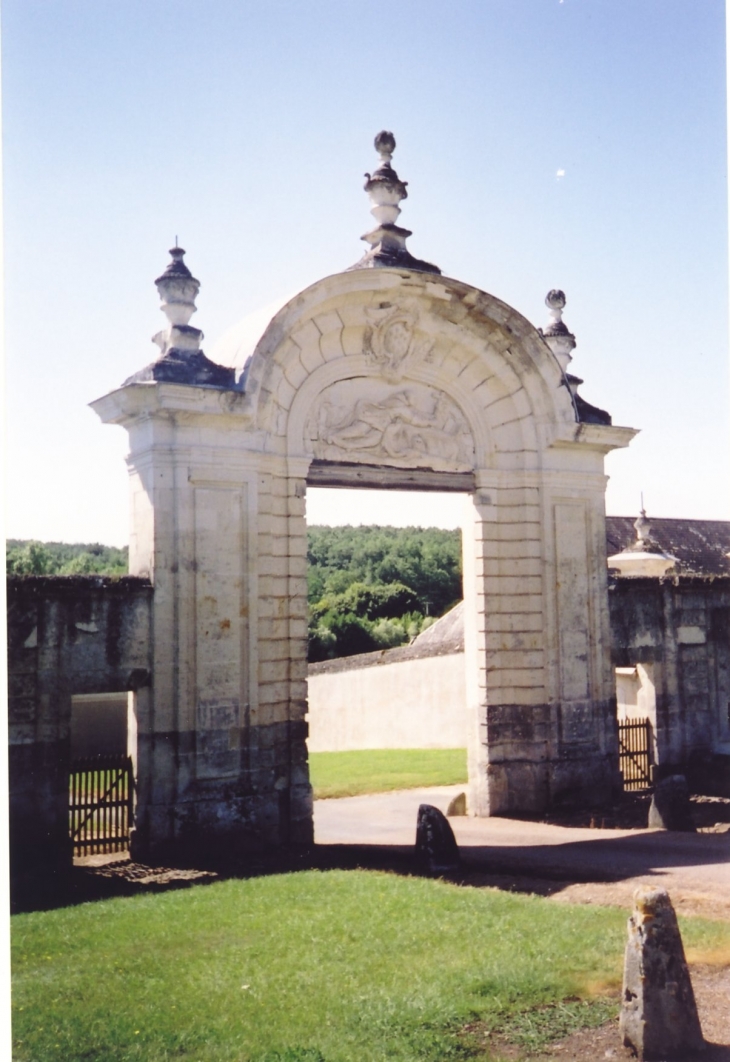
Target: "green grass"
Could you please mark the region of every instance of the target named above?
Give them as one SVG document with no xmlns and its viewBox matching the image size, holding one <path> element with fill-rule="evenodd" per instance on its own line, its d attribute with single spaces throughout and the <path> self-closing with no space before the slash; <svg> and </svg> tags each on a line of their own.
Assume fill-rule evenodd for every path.
<svg viewBox="0 0 730 1062">
<path fill-rule="evenodd" d="M 603 1000 L 592 1000 L 589 986 L 619 979 L 627 913 L 617 909 L 555 904 L 539 898 L 457 887 L 435 881 L 368 872 L 309 872 L 205 886 L 15 916 L 12 921 L 14 1058 L 21 1062 L 374 1062 L 436 1062 L 484 1057 L 463 1033 L 465 1024 L 476 1021 L 511 1030 L 513 1039 L 546 1035 L 541 1016 L 562 1010 L 549 1004 L 583 995 L 582 1013 L 566 1010 L 570 1023 L 586 1024 L 607 1012 Z M 698 946 L 730 939 L 730 926 L 714 923 L 685 923 L 685 940 Z"/>
<path fill-rule="evenodd" d="M 386 749 L 382 750 L 367 750 L 309 753 L 310 773 L 315 799 L 341 797 L 419 787 L 464 784 L 467 780 L 466 749 Z"/>
</svg>

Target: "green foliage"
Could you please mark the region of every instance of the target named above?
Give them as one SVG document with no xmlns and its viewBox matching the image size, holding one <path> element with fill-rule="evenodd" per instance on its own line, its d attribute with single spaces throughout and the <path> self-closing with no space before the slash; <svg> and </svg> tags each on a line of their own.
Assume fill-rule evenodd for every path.
<svg viewBox="0 0 730 1062">
<path fill-rule="evenodd" d="M 6 556 L 6 569 L 8 574 L 19 575 L 45 575 L 55 572 L 55 559 L 47 548 L 42 543 L 31 541 L 26 544 L 8 548 Z"/>
<path fill-rule="evenodd" d="M 467 784 L 466 749 L 373 749 L 338 752 L 309 753 L 310 776 L 316 799 L 334 798 L 420 787 Z"/>
<path fill-rule="evenodd" d="M 460 532 L 437 529 L 347 526 L 343 527 L 311 527 L 308 532 L 308 590 L 310 610 L 310 660 L 314 661 L 394 647 L 415 638 L 423 627 L 456 603 L 462 595 Z"/>
<path fill-rule="evenodd" d="M 125 575 L 128 570 L 128 549 L 102 545 L 98 543 L 91 544 L 43 543 L 32 541 L 10 539 L 7 543 L 6 570 L 9 575 L 76 575 L 80 574 Z"/>
<path fill-rule="evenodd" d="M 399 619 L 390 619 L 384 618 L 377 621 L 373 626 L 371 633 L 376 644 L 379 649 L 388 649 L 396 647 L 403 644 L 408 641 L 408 633 L 403 624 Z"/>
<path fill-rule="evenodd" d="M 438 529 L 351 526 L 337 527 L 314 526 L 308 529 L 308 560 L 310 567 L 310 605 L 327 593 L 343 593 L 354 581 L 371 585 L 402 584 L 416 594 L 418 610 L 426 614 L 440 615 L 462 598 L 460 531 Z"/>
<path fill-rule="evenodd" d="M 417 595 L 408 587 L 398 582 L 382 585 L 367 584 L 359 581 L 350 584 L 345 591 L 325 594 L 311 606 L 312 616 L 321 616 L 329 612 L 343 614 L 353 613 L 368 620 L 398 617 L 409 610 L 416 608 L 418 601 Z"/>
<path fill-rule="evenodd" d="M 332 650 L 328 655 L 341 657 L 371 652 L 378 648 L 371 632 L 372 624 L 366 619 L 358 616 L 351 612 L 342 612 L 328 609 L 320 616 L 309 621 L 316 623 L 315 632 L 324 627 L 334 639 Z M 314 654 L 314 646 L 310 645 L 310 660 L 319 659 Z M 318 640 L 317 645 L 323 644 Z"/>
</svg>

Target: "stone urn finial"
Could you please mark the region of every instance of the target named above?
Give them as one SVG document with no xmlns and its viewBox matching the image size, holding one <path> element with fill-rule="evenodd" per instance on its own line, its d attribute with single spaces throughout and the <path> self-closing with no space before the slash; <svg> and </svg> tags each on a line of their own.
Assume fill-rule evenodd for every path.
<svg viewBox="0 0 730 1062">
<path fill-rule="evenodd" d="M 196 309 L 195 300 L 201 284 L 191 273 L 184 261 L 185 250 L 177 245 L 177 238 L 174 246 L 170 251 L 171 259 L 164 271 L 155 281 L 162 303 L 161 308 L 168 320 L 168 327 L 160 331 L 151 338 L 161 351 L 156 360 L 128 378 L 122 386 L 151 382 L 183 384 L 231 390 L 238 389 L 234 368 L 217 364 L 209 360 L 200 348 L 204 333 L 188 323 Z"/>
<path fill-rule="evenodd" d="M 676 567 L 678 560 L 675 556 L 663 550 L 651 535 L 651 523 L 647 516 L 642 497 L 642 506 L 639 517 L 633 523 L 636 533 L 636 540 L 621 552 L 608 557 L 608 567 L 617 571 L 621 576 L 654 577 L 663 576 Z"/>
<path fill-rule="evenodd" d="M 392 160 L 392 156 L 396 146 L 396 141 L 392 132 L 383 130 L 377 134 L 374 140 L 374 144 L 376 151 L 380 154 L 382 162 L 389 164 Z"/>
<path fill-rule="evenodd" d="M 564 373 L 567 368 L 572 358 L 572 351 L 576 345 L 575 337 L 569 330 L 563 321 L 562 316 L 566 301 L 566 297 L 563 291 L 558 289 L 550 289 L 545 298 L 545 303 L 549 310 L 550 318 L 547 325 L 542 331 L 543 337 L 557 359 Z"/>
<path fill-rule="evenodd" d="M 565 330 L 565 325 L 562 324 L 562 312 L 566 303 L 566 297 L 563 291 L 556 289 L 551 289 L 546 296 L 545 303 L 549 310 L 554 323 L 557 327 L 561 325 Z"/>
<path fill-rule="evenodd" d="M 172 349 L 198 350 L 203 336 L 202 331 L 189 325 L 190 318 L 196 311 L 195 301 L 200 288 L 200 283 L 191 273 L 184 261 L 185 250 L 178 246 L 176 241 L 176 246 L 170 249 L 171 260 L 162 274 L 154 281 L 162 301 L 161 308 L 169 322 L 169 327 L 153 336 L 153 340 L 159 347 L 163 356 Z"/>
<path fill-rule="evenodd" d="M 373 173 L 366 173 L 364 187 L 369 197 L 371 205 L 370 211 L 376 222 L 376 226 L 362 237 L 371 247 L 353 269 L 365 268 L 400 267 L 438 273 L 438 267 L 414 258 L 407 249 L 406 240 L 412 233 L 396 224 L 401 211 L 400 204 L 407 196 L 407 182 L 401 180 L 392 166 L 392 157 L 397 143 L 392 132 L 383 129 L 374 137 L 374 145 L 379 157 L 378 164 Z"/>
<path fill-rule="evenodd" d="M 650 533 L 651 529 L 651 523 L 647 516 L 645 508 L 642 506 L 639 516 L 634 523 L 634 527 L 637 533 L 637 545 L 648 543 L 652 541 Z"/>
<path fill-rule="evenodd" d="M 183 260 L 186 252 L 177 245 L 169 251 L 171 259 L 162 275 L 154 281 L 163 304 L 161 307 L 171 324 L 187 325 L 192 315 L 196 311 L 195 300 L 200 288 L 200 282 L 193 276 Z"/>
<path fill-rule="evenodd" d="M 372 175 L 366 172 L 365 188 L 372 204 L 371 213 L 380 224 L 394 224 L 401 212 L 398 204 L 407 197 L 407 182 L 401 181 L 391 165 L 392 155 L 396 145 L 395 138 L 391 132 L 382 131 L 374 138 L 374 145 L 380 157 L 379 164 Z M 410 235 L 407 230 L 399 230 L 399 232 Z M 405 236 L 401 245 L 405 248 Z M 368 240 L 371 234 L 362 238 Z"/>
</svg>

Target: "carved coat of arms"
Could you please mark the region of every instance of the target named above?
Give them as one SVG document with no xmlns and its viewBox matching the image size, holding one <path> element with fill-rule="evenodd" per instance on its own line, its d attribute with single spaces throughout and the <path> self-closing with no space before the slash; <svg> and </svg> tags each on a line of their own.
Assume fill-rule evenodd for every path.
<svg viewBox="0 0 730 1062">
<path fill-rule="evenodd" d="M 365 336 L 365 352 L 377 366 L 385 379 L 394 382 L 403 378 L 407 363 L 421 359 L 426 360 L 434 343 L 426 338 L 418 338 L 416 334 L 417 313 L 405 306 L 386 306 L 366 309 L 366 315 L 370 323 Z"/>
</svg>

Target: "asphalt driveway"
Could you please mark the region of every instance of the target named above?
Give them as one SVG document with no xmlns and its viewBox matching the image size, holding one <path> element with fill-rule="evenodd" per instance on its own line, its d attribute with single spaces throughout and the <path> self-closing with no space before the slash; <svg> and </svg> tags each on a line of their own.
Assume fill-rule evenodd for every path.
<svg viewBox="0 0 730 1062">
<path fill-rule="evenodd" d="M 634 888 L 643 883 L 667 888 L 678 910 L 730 919 L 730 832 L 692 834 L 653 830 L 580 829 L 506 818 L 453 817 L 449 820 L 458 842 L 467 877 L 475 882 L 538 892 L 574 902 L 589 902 L 630 904 Z M 414 844 L 418 804 L 429 803 L 445 812 L 452 797 L 463 790 L 463 786 L 411 790 L 315 802 L 315 841 L 317 845 L 406 853 Z"/>
</svg>

